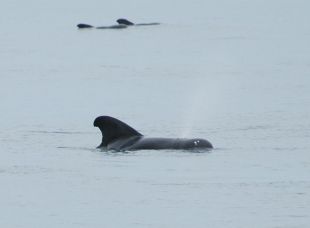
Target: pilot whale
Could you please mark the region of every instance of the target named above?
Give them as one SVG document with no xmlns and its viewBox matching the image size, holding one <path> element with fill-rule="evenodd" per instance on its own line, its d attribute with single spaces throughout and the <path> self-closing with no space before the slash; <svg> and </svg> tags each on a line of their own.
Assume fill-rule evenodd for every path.
<svg viewBox="0 0 310 228">
<path fill-rule="evenodd" d="M 190 150 L 199 149 L 209 149 L 213 148 L 211 143 L 205 139 L 196 138 L 192 139 L 176 138 L 152 138 L 146 137 L 125 123 L 115 118 L 108 116 L 98 116 L 94 121 L 93 126 L 99 128 L 102 134 L 102 139 L 101 144 L 96 148 L 100 148 L 109 150 L 122 151 L 142 150 L 146 150 L 175 149 Z"/>
<path fill-rule="evenodd" d="M 87 24 L 86 24 L 80 23 L 82 24 L 78 24 L 77 27 L 80 29 L 90 28 L 103 29 L 122 29 L 127 28 L 127 25 L 123 24 L 119 24 L 108 26 L 101 26 L 97 27 Z"/>
<path fill-rule="evenodd" d="M 117 23 L 121 25 L 134 26 L 141 26 L 154 25 L 158 25 L 161 24 L 156 22 L 150 23 L 138 23 L 136 24 L 126 19 L 122 18 L 121 18 L 117 20 Z"/>
<path fill-rule="evenodd" d="M 117 20 L 117 23 L 119 24 L 108 26 L 101 26 L 97 27 L 92 25 L 81 23 L 76 26 L 80 29 L 90 28 L 103 29 L 120 29 L 127 28 L 129 26 L 143 26 L 154 25 L 158 25 L 161 23 L 141 23 L 135 24 L 127 19 L 121 18 Z"/>
</svg>

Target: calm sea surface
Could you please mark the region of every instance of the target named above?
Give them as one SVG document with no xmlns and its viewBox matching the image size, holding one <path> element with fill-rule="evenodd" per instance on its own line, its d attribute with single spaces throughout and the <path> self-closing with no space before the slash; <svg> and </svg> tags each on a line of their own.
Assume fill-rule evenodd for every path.
<svg viewBox="0 0 310 228">
<path fill-rule="evenodd" d="M 55 227 L 59 228 L 110 227 L 177 227 L 288 228 L 308 228 L 310 223 L 310 49 L 309 1 L 273 1 L 267 3 L 262 1 L 222 0 L 218 2 L 199 0 L 185 2 L 173 1 L 146 1 L 138 0 L 127 2 L 103 1 L 43 1 L 33 0 L 22 2 L 15 0 L 4 0 L 0 10 L 0 70 L 0 101 L 1 107 L 0 130 L 0 227 L 11 228 Z M 109 115 L 120 119 L 147 136 L 172 137 L 199 137 L 208 139 L 215 147 L 213 151 L 197 153 L 186 151 L 140 151 L 125 153 L 104 152 L 96 149 L 101 139 L 99 130 L 93 127 L 93 120 L 100 115 Z M 86 23 L 98 26 L 113 25 L 120 16 L 138 23 L 161 22 L 160 26 L 136 27 L 119 30 L 77 30 L 75 24 Z"/>
</svg>

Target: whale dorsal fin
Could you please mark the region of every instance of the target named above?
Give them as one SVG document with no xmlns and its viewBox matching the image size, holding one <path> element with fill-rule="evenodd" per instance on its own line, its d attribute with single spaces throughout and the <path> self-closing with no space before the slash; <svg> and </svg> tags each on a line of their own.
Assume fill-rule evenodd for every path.
<svg viewBox="0 0 310 228">
<path fill-rule="evenodd" d="M 99 128 L 102 134 L 102 142 L 100 146 L 99 147 L 107 146 L 109 143 L 115 140 L 122 138 L 127 138 L 135 136 L 141 136 L 143 135 L 125 123 L 115 118 L 108 116 L 100 116 L 96 118 L 94 122 L 94 126 Z"/>
<path fill-rule="evenodd" d="M 127 25 L 127 26 L 134 25 L 134 23 L 126 19 L 122 18 L 121 18 L 117 20 L 117 23 Z"/>
</svg>

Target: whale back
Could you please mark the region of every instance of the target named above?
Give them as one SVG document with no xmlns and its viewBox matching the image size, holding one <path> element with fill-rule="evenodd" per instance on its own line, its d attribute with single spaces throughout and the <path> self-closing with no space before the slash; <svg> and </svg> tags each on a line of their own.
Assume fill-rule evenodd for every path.
<svg viewBox="0 0 310 228">
<path fill-rule="evenodd" d="M 102 134 L 102 143 L 97 147 L 105 147 L 110 143 L 114 141 L 119 139 L 132 137 L 135 136 L 142 136 L 142 134 L 125 123 L 115 118 L 108 116 L 100 116 L 96 118 L 94 122 L 94 126 L 99 128 Z"/>
<path fill-rule="evenodd" d="M 78 24 L 77 27 L 80 28 L 93 28 L 93 26 L 88 24 Z"/>
</svg>

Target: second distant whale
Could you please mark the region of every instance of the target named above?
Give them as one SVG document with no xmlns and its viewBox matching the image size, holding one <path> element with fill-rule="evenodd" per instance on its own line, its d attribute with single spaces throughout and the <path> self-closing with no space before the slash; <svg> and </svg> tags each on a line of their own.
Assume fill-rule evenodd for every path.
<svg viewBox="0 0 310 228">
<path fill-rule="evenodd" d="M 135 24 L 132 22 L 126 19 L 122 18 L 121 18 L 117 20 L 117 23 L 120 25 L 135 26 L 143 26 L 154 25 L 158 25 L 161 24 L 156 22 L 150 23 L 139 23 Z"/>
<path fill-rule="evenodd" d="M 81 23 L 76 26 L 80 29 L 90 28 L 103 29 L 120 29 L 127 28 L 129 26 L 146 26 L 153 25 L 157 25 L 161 24 L 156 22 L 150 23 L 140 23 L 136 24 L 126 19 L 122 18 L 121 18 L 117 20 L 117 23 L 119 24 L 108 26 L 99 26 L 97 27 L 92 25 Z"/>
</svg>

